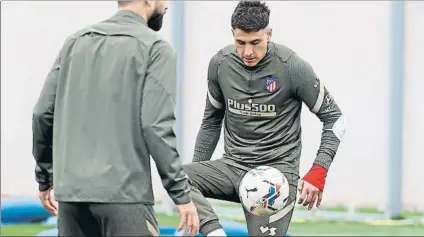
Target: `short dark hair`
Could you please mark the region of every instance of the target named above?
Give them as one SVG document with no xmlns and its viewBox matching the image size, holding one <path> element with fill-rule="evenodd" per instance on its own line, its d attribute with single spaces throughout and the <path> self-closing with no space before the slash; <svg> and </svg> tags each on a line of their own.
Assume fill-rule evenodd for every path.
<svg viewBox="0 0 424 237">
<path fill-rule="evenodd" d="M 264 29 L 268 26 L 269 22 L 270 10 L 264 1 L 262 2 L 258 0 L 243 0 L 239 2 L 232 15 L 231 21 L 231 25 L 233 29 L 239 29 L 246 32 L 256 32 L 260 30 Z"/>
</svg>

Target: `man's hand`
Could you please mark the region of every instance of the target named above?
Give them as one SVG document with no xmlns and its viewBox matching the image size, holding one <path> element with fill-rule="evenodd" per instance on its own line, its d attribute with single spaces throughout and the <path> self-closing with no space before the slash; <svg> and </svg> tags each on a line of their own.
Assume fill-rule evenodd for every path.
<svg viewBox="0 0 424 237">
<path fill-rule="evenodd" d="M 178 211 L 180 214 L 180 223 L 177 229 L 179 231 L 183 230 L 184 228 L 184 232 L 183 236 L 187 236 L 187 235 L 190 231 L 190 236 L 194 236 L 198 234 L 199 230 L 199 219 L 196 207 L 194 206 L 193 201 L 189 203 L 176 206 Z"/>
<path fill-rule="evenodd" d="M 316 207 L 319 207 L 321 203 L 322 197 L 328 170 L 321 166 L 315 164 L 304 177 L 300 182 L 298 186 L 299 194 L 300 192 L 300 197 L 298 203 L 301 204 L 303 203 L 303 207 L 308 205 L 308 210 L 311 210 L 316 201 Z"/>
<path fill-rule="evenodd" d="M 304 180 L 300 180 L 298 187 L 298 190 L 300 194 L 300 197 L 298 201 L 298 204 L 302 204 L 303 202 L 303 206 L 305 206 L 309 205 L 307 210 L 311 210 L 316 202 L 316 207 L 319 207 L 321 203 L 322 197 L 323 192 L 308 182 Z"/>
<path fill-rule="evenodd" d="M 53 188 L 51 188 L 45 191 L 40 191 L 39 193 L 39 197 L 44 208 L 50 213 L 55 216 L 59 215 L 58 214 L 58 211 L 57 206 L 55 202 L 53 192 Z"/>
</svg>

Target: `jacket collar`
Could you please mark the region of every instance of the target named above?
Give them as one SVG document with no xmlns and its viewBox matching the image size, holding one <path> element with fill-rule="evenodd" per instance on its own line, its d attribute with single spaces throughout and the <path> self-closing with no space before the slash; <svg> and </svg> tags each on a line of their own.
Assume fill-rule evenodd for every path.
<svg viewBox="0 0 424 237">
<path fill-rule="evenodd" d="M 125 19 L 146 25 L 147 25 L 146 21 L 139 15 L 136 13 L 130 10 L 119 10 L 114 16 L 114 18 L 118 18 Z"/>
</svg>

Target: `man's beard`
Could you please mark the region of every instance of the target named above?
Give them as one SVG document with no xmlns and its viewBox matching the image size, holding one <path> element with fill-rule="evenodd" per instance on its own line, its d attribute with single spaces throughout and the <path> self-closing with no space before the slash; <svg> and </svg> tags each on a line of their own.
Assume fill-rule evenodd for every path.
<svg viewBox="0 0 424 237">
<path fill-rule="evenodd" d="M 155 11 L 151 17 L 148 21 L 147 23 L 148 27 L 155 31 L 159 31 L 162 27 L 163 21 L 163 16 L 165 15 L 159 12 Z"/>
</svg>

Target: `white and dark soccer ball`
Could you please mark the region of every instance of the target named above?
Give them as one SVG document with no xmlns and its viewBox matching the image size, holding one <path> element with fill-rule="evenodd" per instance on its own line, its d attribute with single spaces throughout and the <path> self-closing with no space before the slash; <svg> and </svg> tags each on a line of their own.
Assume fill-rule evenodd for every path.
<svg viewBox="0 0 424 237">
<path fill-rule="evenodd" d="M 239 188 L 239 194 L 241 202 L 245 209 L 253 215 L 262 216 L 270 216 L 278 212 L 284 208 L 287 202 L 289 195 L 289 184 L 284 174 L 275 168 L 267 166 L 259 166 L 247 172 L 241 181 Z"/>
</svg>

